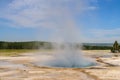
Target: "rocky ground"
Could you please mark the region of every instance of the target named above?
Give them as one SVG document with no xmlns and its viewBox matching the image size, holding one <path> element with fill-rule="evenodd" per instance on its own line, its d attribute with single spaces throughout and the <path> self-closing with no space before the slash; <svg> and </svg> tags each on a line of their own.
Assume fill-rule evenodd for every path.
<svg viewBox="0 0 120 80">
<path fill-rule="evenodd" d="M 38 55 L 41 55 L 43 57 L 49 57 L 50 54 L 51 56 L 51 52 L 41 53 L 43 52 L 37 53 L 25 54 L 23 55 L 11 57 L 5 57 L 1 56 L 0 59 L 0 80 L 120 80 L 120 59 L 119 55 L 117 56 L 112 53 L 111 53 L 108 51 L 101 51 L 103 50 L 98 51 L 98 50 L 91 51 L 87 50 L 89 51 L 84 51 L 82 52 L 86 54 L 84 55 L 92 58 L 98 62 L 98 65 L 85 68 L 58 68 L 42 67 L 34 65 L 33 62 L 37 60 Z M 44 54 L 46 54 L 47 55 L 42 55 Z"/>
</svg>

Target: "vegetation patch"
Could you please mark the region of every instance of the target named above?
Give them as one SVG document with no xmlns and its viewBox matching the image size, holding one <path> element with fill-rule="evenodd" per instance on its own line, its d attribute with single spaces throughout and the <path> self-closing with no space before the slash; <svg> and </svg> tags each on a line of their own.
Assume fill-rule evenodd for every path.
<svg viewBox="0 0 120 80">
<path fill-rule="evenodd" d="M 16 49 L 0 49 L 0 56 L 19 56 L 21 54 L 28 52 L 34 52 L 39 50 L 35 50 L 25 49 L 18 49 L 20 50 Z"/>
</svg>

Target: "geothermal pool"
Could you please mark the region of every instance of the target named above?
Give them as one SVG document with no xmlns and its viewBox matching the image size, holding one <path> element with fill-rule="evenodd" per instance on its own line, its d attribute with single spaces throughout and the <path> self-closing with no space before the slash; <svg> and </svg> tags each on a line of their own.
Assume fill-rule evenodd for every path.
<svg viewBox="0 0 120 80">
<path fill-rule="evenodd" d="M 51 55 L 43 55 L 45 54 L 41 55 L 37 55 L 36 59 L 37 59 L 33 64 L 37 66 L 52 67 L 57 67 L 60 68 L 58 67 L 63 68 L 81 68 L 93 66 L 97 65 L 97 61 L 96 63 L 94 59 L 93 61 L 91 58 L 86 57 L 82 55 L 78 52 L 76 53 L 71 52 L 67 53 L 56 53 L 58 54 L 55 53 Z"/>
</svg>

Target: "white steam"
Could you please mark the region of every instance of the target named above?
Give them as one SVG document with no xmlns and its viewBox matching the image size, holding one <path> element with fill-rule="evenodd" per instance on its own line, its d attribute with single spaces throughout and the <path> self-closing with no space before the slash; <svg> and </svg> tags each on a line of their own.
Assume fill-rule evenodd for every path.
<svg viewBox="0 0 120 80">
<path fill-rule="evenodd" d="M 76 51 L 76 49 L 71 49 L 73 50 L 67 49 L 68 50 L 64 49 L 66 50 L 59 51 L 51 57 L 48 57 L 47 60 L 45 56 L 44 59 L 40 62 L 36 62 L 35 64 L 39 66 L 43 66 L 54 67 L 71 67 L 75 68 L 82 67 L 87 67 L 92 66 L 97 64 L 92 60 L 92 59 L 84 57 L 80 51 Z M 66 47 L 69 48 L 69 47 L 70 46 Z"/>
<path fill-rule="evenodd" d="M 53 9 L 49 17 L 52 17 L 51 23 L 55 24 L 54 25 L 54 27 L 56 31 L 53 35 L 53 37 L 52 41 L 56 42 L 58 44 L 53 44 L 54 48 L 57 52 L 54 56 L 53 54 L 53 58 L 46 60 L 48 61 L 42 61 L 44 62 L 40 63 L 41 66 L 45 66 L 60 67 L 85 67 L 90 66 L 96 64 L 91 60 L 89 59 L 84 57 L 81 52 L 77 50 L 75 43 L 76 45 L 76 42 L 80 36 L 81 35 L 77 35 L 79 34 L 79 30 L 77 28 L 77 24 L 76 26 L 75 19 L 73 19 L 77 16 L 75 15 L 79 15 L 75 12 L 78 12 L 80 14 L 85 11 L 84 10 L 85 2 L 81 0 L 66 0 L 62 1 L 64 0 L 59 1 L 53 0 L 51 4 L 53 3 L 52 9 Z M 50 10 L 51 12 L 51 7 Z M 62 46 L 64 47 L 61 47 Z"/>
<path fill-rule="evenodd" d="M 48 61 L 43 61 L 43 62 L 39 64 L 45 66 L 64 67 L 82 67 L 90 65 L 94 63 L 90 61 L 82 56 L 81 52 L 78 51 L 74 45 L 76 41 L 78 42 L 82 42 L 77 40 L 79 40 L 78 38 L 82 35 L 79 35 L 80 30 L 76 28 L 78 27 L 76 24 L 75 18 L 79 15 L 81 15 L 85 11 L 91 9 L 93 10 L 93 8 L 91 8 L 90 3 L 93 1 L 97 1 L 95 0 L 15 0 L 8 6 L 10 7 L 6 10 L 6 14 L 2 14 L 2 16 L 7 19 L 10 20 L 13 24 L 14 25 L 25 27 L 46 27 L 54 30 L 52 41 L 53 42 L 57 42 L 57 45 L 54 45 L 54 49 L 58 51 L 57 52 L 53 57 L 52 59 L 48 59 Z M 61 45 L 64 44 L 64 48 L 61 48 Z"/>
</svg>

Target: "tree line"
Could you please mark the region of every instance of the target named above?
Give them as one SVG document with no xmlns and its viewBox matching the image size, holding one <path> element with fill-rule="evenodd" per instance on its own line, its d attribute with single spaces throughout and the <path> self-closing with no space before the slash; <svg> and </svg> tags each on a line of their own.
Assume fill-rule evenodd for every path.
<svg viewBox="0 0 120 80">
<path fill-rule="evenodd" d="M 109 50 L 113 47 L 109 46 L 93 46 L 87 45 L 83 45 L 82 48 L 84 50 Z"/>
<path fill-rule="evenodd" d="M 42 48 L 46 49 L 50 49 L 52 44 L 48 42 L 41 42 L 37 41 L 25 42 L 8 42 L 0 41 L 0 49 L 42 49 Z"/>
<path fill-rule="evenodd" d="M 52 48 L 52 43 L 48 42 L 37 41 L 23 42 L 8 42 L 0 41 L 0 49 L 52 49 L 53 47 Z M 76 44 L 76 47 L 79 49 L 83 48 L 81 49 L 86 50 L 109 50 L 113 47 L 109 46 L 97 46 L 83 45 L 82 46 L 78 44 Z M 54 45 L 57 43 L 53 43 Z"/>
</svg>

